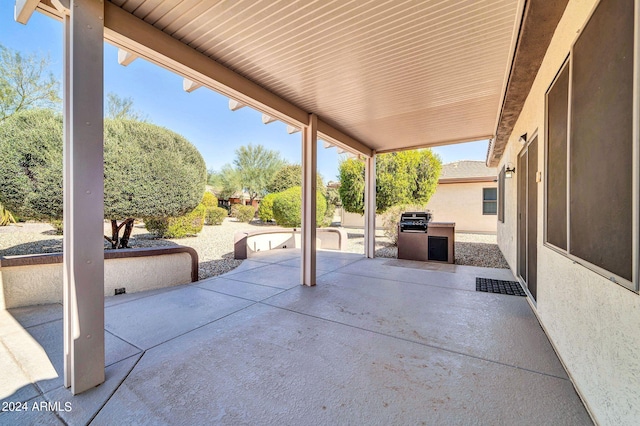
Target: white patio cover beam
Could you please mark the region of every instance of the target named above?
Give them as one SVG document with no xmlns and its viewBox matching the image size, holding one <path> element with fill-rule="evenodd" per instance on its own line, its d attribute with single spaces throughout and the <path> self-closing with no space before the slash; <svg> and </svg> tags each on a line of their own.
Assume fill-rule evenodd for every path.
<svg viewBox="0 0 640 426">
<path fill-rule="evenodd" d="M 308 125 L 304 127 L 303 131 L 302 146 L 302 219 L 301 242 L 302 253 L 301 264 L 301 284 L 308 286 L 314 286 L 316 283 L 316 228 L 317 224 L 316 211 L 317 167 L 317 129 L 318 121 L 317 116 L 313 114 L 309 114 Z"/>
<path fill-rule="evenodd" d="M 118 51 L 118 63 L 123 66 L 127 66 L 135 60 L 138 56 L 134 54 L 123 49 L 119 48 Z"/>
<path fill-rule="evenodd" d="M 301 131 L 301 129 L 291 125 L 287 125 L 287 127 L 286 129 L 288 134 L 293 134 Z"/>
<path fill-rule="evenodd" d="M 365 158 L 365 171 L 365 208 L 365 256 L 368 258 L 375 258 L 375 233 L 376 227 L 375 223 L 376 215 L 376 163 L 375 150 L 373 156 Z"/>
<path fill-rule="evenodd" d="M 272 117 L 266 114 L 262 114 L 262 123 L 265 124 L 269 124 L 273 122 L 278 121 L 278 119 L 274 117 Z"/>
<path fill-rule="evenodd" d="M 103 108 L 103 2 L 92 0 L 72 0 L 70 16 L 64 17 L 64 154 L 64 187 L 63 286 L 64 370 L 64 384 L 74 395 L 97 386 L 105 380 L 104 307 L 104 256 L 103 241 L 104 225 Z"/>
<path fill-rule="evenodd" d="M 105 38 L 109 42 L 187 78 L 201 82 L 204 86 L 293 126 L 302 127 L 307 125 L 308 113 L 290 102 L 282 98 L 158 29 L 157 29 L 110 2 L 105 2 Z M 366 156 L 371 156 L 371 149 L 328 124 L 318 118 L 318 132 L 322 133 L 324 139 L 338 142 L 350 150 Z"/>
<path fill-rule="evenodd" d="M 202 85 L 186 78 L 184 78 L 183 81 L 183 90 L 189 93 L 190 93 L 201 87 L 202 87 Z"/>
<path fill-rule="evenodd" d="M 229 108 L 231 111 L 235 111 L 240 109 L 246 106 L 246 105 L 240 102 L 233 99 L 229 99 Z"/>
<path fill-rule="evenodd" d="M 14 7 L 14 20 L 19 23 L 26 24 L 39 4 L 39 0 L 16 0 Z"/>
</svg>

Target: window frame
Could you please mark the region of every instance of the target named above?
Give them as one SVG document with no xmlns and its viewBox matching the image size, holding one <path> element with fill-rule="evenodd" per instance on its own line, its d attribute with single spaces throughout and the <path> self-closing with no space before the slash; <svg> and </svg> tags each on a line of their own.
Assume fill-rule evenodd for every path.
<svg viewBox="0 0 640 426">
<path fill-rule="evenodd" d="M 598 7 L 603 0 L 599 0 L 594 6 L 585 22 L 581 27 L 571 45 L 569 54 L 560 66 L 545 94 L 544 105 L 545 134 L 544 153 L 544 172 L 545 180 L 543 199 L 543 246 L 594 272 L 635 293 L 640 293 L 640 176 L 640 82 L 640 22 L 636 19 L 634 25 L 633 55 L 632 64 L 633 68 L 632 109 L 632 201 L 632 222 L 631 226 L 632 232 L 631 281 L 571 253 L 570 227 L 571 223 L 571 210 L 570 206 L 571 184 L 570 168 L 571 164 L 571 128 L 573 77 L 573 66 L 574 48 L 585 28 L 591 21 Z M 562 249 L 552 244 L 547 241 L 548 199 L 548 134 L 548 94 L 565 66 L 569 67 L 567 143 L 567 249 Z M 634 0 L 635 17 L 640 12 L 640 0 Z"/>
<path fill-rule="evenodd" d="M 498 188 L 496 187 L 483 187 L 482 190 L 482 215 L 485 216 L 494 216 L 498 215 Z M 487 190 L 494 190 L 495 192 L 495 199 L 491 200 L 487 200 L 485 194 Z M 495 213 L 486 213 L 485 210 L 485 205 L 487 205 L 488 204 L 494 204 L 495 206 Z"/>
<path fill-rule="evenodd" d="M 505 176 L 506 170 L 505 165 L 503 165 L 498 175 L 498 221 L 505 224 Z"/>
</svg>

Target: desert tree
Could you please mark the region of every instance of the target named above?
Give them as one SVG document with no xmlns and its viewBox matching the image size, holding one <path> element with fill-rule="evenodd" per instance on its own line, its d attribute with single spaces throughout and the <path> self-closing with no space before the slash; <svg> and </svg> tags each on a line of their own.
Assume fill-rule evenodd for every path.
<svg viewBox="0 0 640 426">
<path fill-rule="evenodd" d="M 0 45 L 0 123 L 21 110 L 32 108 L 57 108 L 61 104 L 59 95 L 60 85 L 51 72 L 48 71 L 50 61 L 48 57 L 41 57 L 35 54 L 24 55 L 21 53 Z"/>
</svg>

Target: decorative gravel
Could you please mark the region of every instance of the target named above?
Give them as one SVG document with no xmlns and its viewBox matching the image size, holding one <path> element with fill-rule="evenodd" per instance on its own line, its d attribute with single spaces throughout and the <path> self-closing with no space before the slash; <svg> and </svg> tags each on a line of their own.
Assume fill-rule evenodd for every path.
<svg viewBox="0 0 640 426">
<path fill-rule="evenodd" d="M 199 258 L 199 275 L 201 279 L 222 274 L 234 269 L 243 262 L 233 258 L 234 233 L 238 231 L 253 230 L 266 226 L 256 220 L 250 224 L 238 222 L 234 219 L 228 218 L 219 226 L 205 226 L 199 236 L 179 239 L 159 239 L 148 233 L 142 224 L 135 224 L 130 242 L 130 247 L 151 247 L 180 245 L 192 247 L 197 251 Z M 58 252 L 62 251 L 62 236 L 57 235 L 50 225 L 41 223 L 21 223 L 23 224 L 0 227 L 0 256 L 6 256 Z M 456 255 L 456 264 L 497 268 L 509 268 L 497 245 L 495 235 L 471 234 L 456 233 L 455 251 Z M 397 258 L 397 250 L 379 229 L 376 233 L 376 257 Z M 364 254 L 364 231 L 360 229 L 347 229 L 348 235 L 347 251 Z M 110 234 L 110 224 L 105 223 L 105 234 Z M 109 246 L 105 240 L 105 249 Z"/>
<path fill-rule="evenodd" d="M 498 247 L 497 242 L 496 235 L 486 234 L 462 233 L 455 233 L 455 264 L 473 266 L 508 269 L 509 266 Z M 383 231 L 377 229 L 376 234 L 376 256 L 386 258 L 397 258 L 397 247 L 391 244 L 389 238 L 385 237 Z M 364 253 L 364 231 L 360 229 L 348 229 L 349 238 L 348 251 L 360 253 Z"/>
</svg>

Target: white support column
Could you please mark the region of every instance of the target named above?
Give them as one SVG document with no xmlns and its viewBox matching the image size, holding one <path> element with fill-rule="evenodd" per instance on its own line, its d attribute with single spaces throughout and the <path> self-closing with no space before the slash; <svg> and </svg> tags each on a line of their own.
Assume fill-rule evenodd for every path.
<svg viewBox="0 0 640 426">
<path fill-rule="evenodd" d="M 301 242 L 302 253 L 301 266 L 301 284 L 313 287 L 316 283 L 316 200 L 317 178 L 317 126 L 318 120 L 316 114 L 309 114 L 309 118 L 308 125 L 303 129 L 302 152 L 302 194 L 303 198 L 302 209 L 302 219 Z"/>
<path fill-rule="evenodd" d="M 76 395 L 105 381 L 104 310 L 104 292 L 103 207 L 104 199 L 103 184 L 103 86 L 104 2 L 94 0 L 73 0 L 70 9 L 71 16 L 65 18 L 64 133 L 64 207 L 63 267 L 64 281 L 63 287 L 64 351 L 64 384 Z"/>
<path fill-rule="evenodd" d="M 375 258 L 375 233 L 376 227 L 375 223 L 376 215 L 376 168 L 375 151 L 373 151 L 373 155 L 366 158 L 365 171 L 365 208 L 365 256 L 368 258 Z"/>
</svg>

